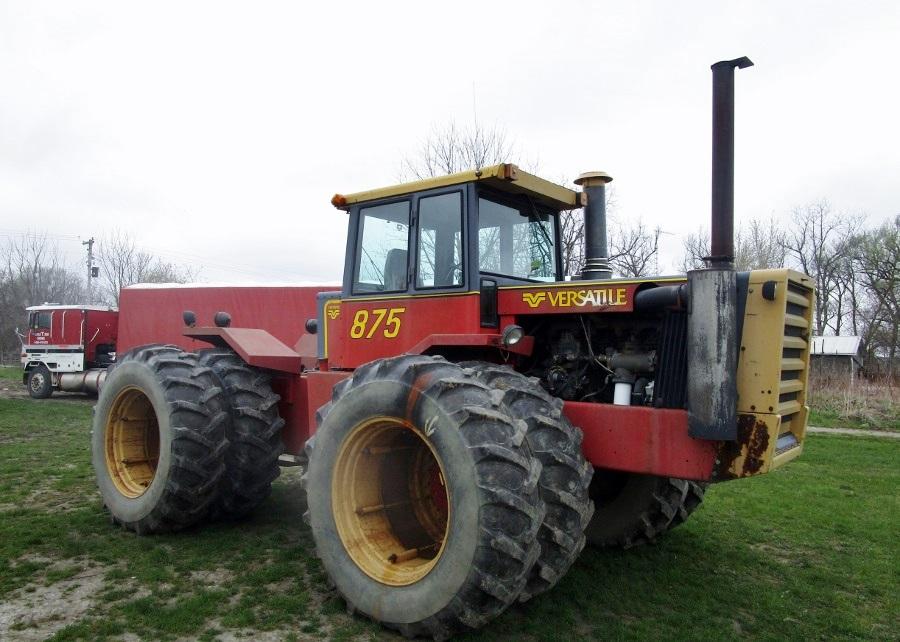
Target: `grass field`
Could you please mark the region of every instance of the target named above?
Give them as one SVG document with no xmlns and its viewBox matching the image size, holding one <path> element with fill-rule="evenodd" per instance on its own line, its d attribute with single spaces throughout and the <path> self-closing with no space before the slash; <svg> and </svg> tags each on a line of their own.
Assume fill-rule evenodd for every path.
<svg viewBox="0 0 900 642">
<path fill-rule="evenodd" d="M 22 366 L 6 366 L 0 365 L 0 387 L 8 386 L 10 383 L 22 385 Z"/>
<path fill-rule="evenodd" d="M 884 381 L 858 379 L 851 387 L 845 382 L 824 379 L 810 381 L 808 403 L 811 409 L 809 423 L 815 426 L 853 428 L 875 430 L 900 431 L 900 387 Z"/>
<path fill-rule="evenodd" d="M 558 640 L 598 638 L 627 639 L 894 639 L 900 629 L 898 576 L 900 509 L 900 444 L 894 440 L 814 435 L 803 457 L 772 475 L 713 487 L 702 510 L 658 545 L 627 551 L 586 551 L 558 588 L 526 605 L 515 606 L 481 632 L 465 639 Z M 367 621 L 345 614 L 343 603 L 328 590 L 309 535 L 301 520 L 302 499 L 296 474 L 284 474 L 256 518 L 237 524 L 215 524 L 171 536 L 139 537 L 110 525 L 98 498 L 89 459 L 90 405 L 0 398 L 0 639 L 101 640 L 131 634 L 143 639 L 385 639 L 393 636 Z"/>
</svg>

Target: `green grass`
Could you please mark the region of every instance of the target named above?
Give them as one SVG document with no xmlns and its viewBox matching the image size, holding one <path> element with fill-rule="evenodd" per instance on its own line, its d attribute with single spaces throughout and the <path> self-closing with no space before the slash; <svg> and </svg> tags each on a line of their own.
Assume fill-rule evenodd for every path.
<svg viewBox="0 0 900 642">
<path fill-rule="evenodd" d="M 553 591 L 524 605 L 516 605 L 481 632 L 465 637 L 472 640 L 669 639 L 893 639 L 900 628 L 897 573 L 900 470 L 897 465 L 900 446 L 895 440 L 812 435 L 802 458 L 773 474 L 712 487 L 705 504 L 694 517 L 655 546 L 623 551 L 586 550 L 570 573 Z M 301 523 L 302 499 L 296 474 L 284 474 L 256 518 L 237 524 L 214 524 L 171 536 L 140 537 L 110 525 L 95 489 L 89 450 L 90 407 L 79 404 L 0 399 L 0 603 L 43 591 L 49 586 L 70 586 L 92 574 L 102 579 L 88 608 L 63 623 L 54 640 L 101 640 L 131 633 L 143 639 L 215 639 L 221 635 L 255 638 L 265 630 L 282 639 L 386 639 L 394 636 L 365 620 L 347 615 L 342 602 L 328 589 L 308 531 Z M 14 625 L 9 637 L 30 626 L 27 621 Z"/>
<path fill-rule="evenodd" d="M 3 387 L 6 382 L 13 382 L 21 385 L 22 381 L 22 366 L 6 366 L 0 365 L 0 387 Z"/>
</svg>

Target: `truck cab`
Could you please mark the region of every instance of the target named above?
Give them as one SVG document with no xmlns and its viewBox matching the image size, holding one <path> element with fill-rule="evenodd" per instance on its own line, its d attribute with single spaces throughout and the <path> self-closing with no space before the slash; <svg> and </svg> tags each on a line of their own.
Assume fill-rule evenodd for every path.
<svg viewBox="0 0 900 642">
<path fill-rule="evenodd" d="M 45 304 L 27 307 L 27 329 L 23 339 L 21 358 L 23 369 L 23 381 L 33 398 L 44 398 L 50 396 L 55 389 L 73 389 L 77 375 L 95 370 L 105 370 L 115 359 L 118 311 L 114 308 L 101 306 Z"/>
</svg>

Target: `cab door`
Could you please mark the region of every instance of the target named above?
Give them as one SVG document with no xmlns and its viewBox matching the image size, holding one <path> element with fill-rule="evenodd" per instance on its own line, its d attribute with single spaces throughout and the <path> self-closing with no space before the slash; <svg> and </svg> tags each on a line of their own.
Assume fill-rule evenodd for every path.
<svg viewBox="0 0 900 642">
<path fill-rule="evenodd" d="M 409 195 L 405 197 L 362 204 L 351 210 L 348 253 L 354 259 L 347 264 L 341 299 L 327 302 L 324 318 L 327 330 L 326 357 L 331 368 L 352 368 L 375 359 L 411 352 L 425 352 L 435 335 L 460 334 L 479 332 L 479 296 L 468 287 L 466 214 L 467 186 L 456 186 Z"/>
</svg>

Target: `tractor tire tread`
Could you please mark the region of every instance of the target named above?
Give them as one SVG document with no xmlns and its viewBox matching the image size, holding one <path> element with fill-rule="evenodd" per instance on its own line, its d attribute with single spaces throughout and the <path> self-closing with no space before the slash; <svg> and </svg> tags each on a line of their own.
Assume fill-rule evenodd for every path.
<svg viewBox="0 0 900 642">
<path fill-rule="evenodd" d="M 114 523 L 142 535 L 177 531 L 197 524 L 208 516 L 217 496 L 218 485 L 224 474 L 223 453 L 227 444 L 225 433 L 224 392 L 213 377 L 203 371 L 195 378 L 196 356 L 171 345 L 152 345 L 136 349 L 121 356 L 110 370 L 110 374 L 118 367 L 132 361 L 144 363 L 153 370 L 164 391 L 170 409 L 173 434 L 171 441 L 171 462 L 164 493 L 151 512 L 139 521 L 129 522 L 113 517 Z"/>
<path fill-rule="evenodd" d="M 539 492 L 540 462 L 530 456 L 526 445 L 522 443 L 525 429 L 524 423 L 512 419 L 498 398 L 470 373 L 440 357 L 415 355 L 390 358 L 367 364 L 357 369 L 352 376 L 334 387 L 332 401 L 318 410 L 317 417 L 320 427 L 333 406 L 355 388 L 376 379 L 396 380 L 417 387 L 420 395 L 437 399 L 459 423 L 459 430 L 472 456 L 483 506 L 489 506 L 506 517 L 491 520 L 491 528 L 484 525 L 478 531 L 478 551 L 466 582 L 452 599 L 434 615 L 413 623 L 398 623 L 383 621 L 369 614 L 370 618 L 409 637 L 429 637 L 442 641 L 456 632 L 477 628 L 501 613 L 514 602 L 524 589 L 540 554 L 540 546 L 537 535 L 544 517 L 545 508 Z M 510 474 L 523 478 L 523 488 L 515 492 L 499 485 L 495 472 L 498 465 L 508 467 Z M 315 436 L 307 441 L 305 452 L 309 459 L 315 456 Z M 340 594 L 352 612 L 358 610 L 348 595 Z M 473 398 L 480 399 L 480 403 L 472 404 Z M 305 474 L 301 483 L 305 486 L 307 482 Z M 309 524 L 308 511 L 304 518 Z"/>
<path fill-rule="evenodd" d="M 213 515 L 221 519 L 239 519 L 245 517 L 260 505 L 270 494 L 272 482 L 280 476 L 279 456 L 285 451 L 280 434 L 286 422 L 279 416 L 277 404 L 281 397 L 272 391 L 268 375 L 248 365 L 232 349 L 215 348 L 198 352 L 199 365 L 209 369 L 227 394 L 228 402 L 227 429 L 228 447 L 224 455 L 225 469 Z"/>
<path fill-rule="evenodd" d="M 623 520 L 623 524 L 617 532 L 599 537 L 590 533 L 592 528 L 588 527 L 589 541 L 593 546 L 604 548 L 616 547 L 625 549 L 654 543 L 658 538 L 674 528 L 684 523 L 701 504 L 708 484 L 696 481 L 660 476 L 651 481 L 654 487 L 648 491 L 643 499 L 635 503 L 643 508 L 634 514 L 632 518 Z M 604 509 L 598 505 L 596 514 L 601 517 Z"/>
<path fill-rule="evenodd" d="M 548 394 L 541 386 L 537 379 L 528 377 L 506 366 L 480 362 L 466 362 L 459 364 L 491 389 L 500 392 L 502 402 L 525 427 L 524 437 L 533 455 L 543 465 L 539 483 L 541 496 L 546 506 L 546 512 L 538 536 L 541 554 L 519 599 L 525 601 L 550 589 L 564 576 L 585 546 L 584 530 L 593 515 L 593 503 L 589 497 L 589 485 L 594 470 L 585 460 L 581 450 L 582 435 L 580 430 L 569 422 L 562 413 L 562 401 Z"/>
</svg>

